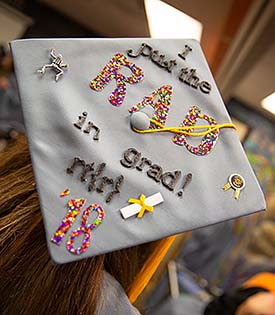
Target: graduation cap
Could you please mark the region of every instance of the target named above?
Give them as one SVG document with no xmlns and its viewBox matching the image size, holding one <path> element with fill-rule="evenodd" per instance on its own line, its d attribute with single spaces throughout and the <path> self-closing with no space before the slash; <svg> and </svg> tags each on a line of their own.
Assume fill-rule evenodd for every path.
<svg viewBox="0 0 275 315">
<path fill-rule="evenodd" d="M 137 39 L 30 39 L 13 41 L 11 45 L 37 186 L 45 227 L 48 246 L 52 259 L 57 263 L 65 263 L 137 245 L 265 209 L 264 197 L 224 105 L 199 44 L 196 40 L 178 39 Z"/>
</svg>

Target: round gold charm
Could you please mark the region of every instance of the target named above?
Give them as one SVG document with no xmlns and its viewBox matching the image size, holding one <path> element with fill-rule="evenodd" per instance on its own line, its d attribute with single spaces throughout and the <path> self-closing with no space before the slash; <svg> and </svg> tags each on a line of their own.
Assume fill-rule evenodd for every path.
<svg viewBox="0 0 275 315">
<path fill-rule="evenodd" d="M 245 186 L 245 181 L 243 177 L 241 175 L 237 174 L 232 174 L 229 178 L 229 182 L 232 188 L 235 189 L 242 190 Z"/>
</svg>

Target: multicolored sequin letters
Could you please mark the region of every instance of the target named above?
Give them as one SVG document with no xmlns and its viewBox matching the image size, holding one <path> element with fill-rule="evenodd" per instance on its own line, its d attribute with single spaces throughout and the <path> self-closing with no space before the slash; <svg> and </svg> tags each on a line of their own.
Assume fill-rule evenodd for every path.
<svg viewBox="0 0 275 315">
<path fill-rule="evenodd" d="M 80 254 L 85 252 L 89 246 L 90 245 L 91 233 L 94 230 L 101 224 L 104 218 L 104 211 L 102 207 L 100 205 L 96 204 L 91 204 L 83 213 L 81 227 L 76 230 L 73 231 L 69 237 L 66 246 L 69 252 L 76 255 L 80 255 Z M 82 234 L 84 234 L 84 238 L 80 247 L 74 247 L 74 242 L 77 237 L 81 235 Z M 91 212 L 93 212 L 94 211 L 98 213 L 98 217 L 94 220 L 92 224 L 88 224 L 88 219 Z"/>
<path fill-rule="evenodd" d="M 76 218 L 77 217 L 86 201 L 87 200 L 79 198 L 77 199 L 73 199 L 68 202 L 67 207 L 68 205 L 68 210 L 67 214 L 61 222 L 60 225 L 53 236 L 51 240 L 53 242 L 58 245 L 59 245 L 61 241 L 62 241 L 69 229 L 73 224 Z"/>
<path fill-rule="evenodd" d="M 121 106 L 126 94 L 126 83 L 132 84 L 141 81 L 144 75 L 141 69 L 131 62 L 121 53 L 117 53 L 102 70 L 95 79 L 90 82 L 90 87 L 97 91 L 101 91 L 112 79 L 116 79 L 117 87 L 110 95 L 109 100 L 114 106 Z M 151 119 L 149 129 L 162 129 L 158 124 L 165 125 L 171 105 L 172 90 L 172 86 L 168 84 L 160 87 L 152 92 L 149 96 L 145 96 L 144 99 L 128 110 L 131 114 L 139 111 L 149 104 L 153 107 L 154 113 Z M 187 142 L 189 135 L 181 133 L 176 134 L 173 139 L 173 143 L 186 147 L 192 154 L 203 156 L 211 152 L 215 145 L 219 134 L 219 129 L 216 129 L 203 136 L 201 143 L 197 146 L 193 146 Z M 149 45 L 143 42 L 140 48 L 135 54 L 132 49 L 127 50 L 128 56 L 135 58 L 141 55 L 151 58 L 155 63 L 171 72 L 173 68 L 177 64 L 175 60 L 165 61 L 165 56 L 160 54 Z M 196 69 L 181 68 L 180 72 L 179 79 L 189 85 L 195 88 L 199 86 L 202 92 L 209 93 L 211 89 L 211 85 L 205 81 L 200 82 L 200 80 L 196 74 Z M 200 109 L 193 105 L 189 110 L 187 115 L 179 127 L 187 126 L 186 127 L 194 126 L 199 119 L 206 120 L 210 126 L 218 125 L 213 117 L 201 113 Z M 81 129 L 86 119 L 87 113 L 83 112 L 82 116 L 79 116 L 79 120 L 74 125 Z M 133 75 L 129 77 L 125 76 L 118 71 L 123 65 L 132 71 Z M 185 44 L 185 50 L 178 54 L 184 61 L 188 53 L 192 51 L 192 48 Z M 92 122 L 86 129 L 88 133 L 94 126 Z M 148 123 L 145 121 L 145 125 Z M 193 131 L 193 129 L 188 130 Z"/>
<path fill-rule="evenodd" d="M 193 154 L 203 156 L 211 152 L 215 145 L 219 135 L 220 131 L 219 129 L 212 131 L 206 135 L 201 139 L 201 143 L 197 146 L 193 146 L 189 144 L 187 140 L 189 137 L 182 134 L 178 134 L 173 138 L 173 142 L 179 145 L 184 146 Z M 193 126 L 197 123 L 198 119 L 206 120 L 209 125 L 212 126 L 218 125 L 216 121 L 213 117 L 205 114 L 201 114 L 200 108 L 193 106 L 189 109 L 188 113 L 183 121 L 180 126 Z"/>
<path fill-rule="evenodd" d="M 146 96 L 143 100 L 136 105 L 130 108 L 129 111 L 130 113 L 134 113 L 142 110 L 145 106 L 150 105 L 154 108 L 155 111 L 151 119 L 150 129 L 155 128 L 161 128 L 155 123 L 160 123 L 160 124 L 164 126 L 168 117 L 168 113 L 171 108 L 171 103 L 172 87 L 169 85 L 164 85 L 159 88 L 153 92 L 150 96 Z M 182 134 L 176 134 L 173 139 L 173 142 L 181 146 L 185 146 L 188 151 L 196 155 L 203 156 L 211 152 L 215 145 L 219 135 L 220 131 L 219 129 L 210 132 L 206 135 L 202 137 L 200 144 L 197 146 L 193 146 L 189 144 L 187 140 L 189 136 Z M 195 125 L 199 119 L 205 120 L 211 126 L 217 125 L 216 120 L 212 117 L 206 114 L 202 114 L 200 109 L 196 106 L 192 106 L 189 110 L 184 120 L 179 127 L 186 126 L 190 127 Z M 192 132 L 193 128 L 188 131 Z M 157 96 L 157 102 L 155 100 Z M 152 120 L 156 122 L 152 122 Z"/>
<path fill-rule="evenodd" d="M 133 63 L 128 60 L 123 54 L 117 53 L 106 65 L 98 75 L 90 82 L 90 86 L 93 90 L 97 91 L 101 91 L 110 83 L 112 79 L 116 80 L 117 87 L 113 91 L 109 97 L 110 103 L 115 106 L 119 106 L 123 103 L 126 93 L 126 83 L 132 84 L 140 82 L 144 78 L 144 74 L 141 68 L 140 68 Z M 129 69 L 134 75 L 127 77 L 118 71 L 122 68 L 120 67 L 125 67 Z"/>
<path fill-rule="evenodd" d="M 152 117 L 152 119 L 164 125 L 166 121 L 168 113 L 170 109 L 172 92 L 172 86 L 170 85 L 164 85 L 159 88 L 151 93 L 149 96 L 145 96 L 141 102 L 129 109 L 129 112 L 132 113 L 136 112 L 144 108 L 145 106 L 150 105 L 154 108 L 155 111 Z M 150 123 L 150 128 L 155 128 L 157 127 L 154 123 Z"/>
<path fill-rule="evenodd" d="M 96 204 L 91 204 L 83 213 L 81 227 L 73 231 L 69 237 L 67 241 L 66 246 L 69 252 L 76 255 L 80 255 L 86 251 L 90 244 L 91 232 L 101 224 L 104 218 L 104 211 L 102 207 Z M 51 240 L 54 243 L 58 245 L 60 244 L 68 231 L 73 224 L 76 218 L 80 212 L 86 201 L 85 199 L 73 199 L 68 202 L 68 212 L 64 219 L 61 221 L 60 225 L 54 234 Z M 98 213 L 98 217 L 94 221 L 92 224 L 88 224 L 88 220 L 89 216 L 92 211 L 96 211 Z M 74 245 L 75 238 L 81 235 L 84 234 L 84 238 L 80 247 L 75 248 Z"/>
</svg>

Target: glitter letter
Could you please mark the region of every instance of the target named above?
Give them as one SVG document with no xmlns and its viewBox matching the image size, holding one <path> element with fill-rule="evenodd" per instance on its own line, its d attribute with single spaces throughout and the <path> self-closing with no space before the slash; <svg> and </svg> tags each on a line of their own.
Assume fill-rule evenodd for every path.
<svg viewBox="0 0 275 315">
<path fill-rule="evenodd" d="M 109 84 L 112 79 L 116 80 L 117 87 L 113 91 L 109 97 L 110 103 L 115 106 L 119 106 L 122 104 L 126 94 L 126 83 L 132 84 L 140 82 L 144 78 L 144 74 L 141 68 L 140 68 L 133 63 L 128 60 L 123 54 L 117 53 L 106 65 L 98 75 L 90 82 L 90 88 L 96 91 L 101 91 Z M 129 68 L 133 75 L 128 77 L 118 72 L 122 66 Z"/>
<path fill-rule="evenodd" d="M 78 229 L 73 231 L 69 237 L 66 246 L 69 252 L 76 255 L 80 255 L 80 254 L 85 252 L 89 246 L 90 244 L 91 232 L 101 224 L 104 218 L 104 211 L 102 207 L 96 204 L 91 204 L 83 213 L 81 227 Z M 82 234 L 84 234 L 84 238 L 80 247 L 73 247 L 74 242 L 76 237 L 77 237 Z M 96 211 L 98 214 L 97 218 L 96 218 L 92 224 L 88 224 L 88 220 L 89 216 L 92 211 Z"/>
<path fill-rule="evenodd" d="M 63 239 L 65 235 L 74 222 L 77 216 L 80 212 L 82 208 L 86 201 L 85 199 L 73 199 L 69 201 L 67 205 L 69 209 L 67 214 L 61 222 L 58 228 L 52 238 L 51 241 L 57 244 L 58 245 Z"/>
<path fill-rule="evenodd" d="M 178 134 L 173 138 L 173 142 L 179 145 L 184 146 L 193 154 L 202 156 L 208 154 L 214 147 L 218 138 L 219 131 L 218 129 L 209 133 L 202 138 L 201 142 L 198 146 L 194 146 L 190 145 L 187 141 L 188 136 L 182 134 Z M 198 119 L 202 119 L 208 122 L 209 126 L 213 126 L 218 125 L 214 118 L 210 116 L 205 114 L 201 114 L 201 112 L 199 108 L 193 105 L 188 112 L 188 113 L 183 121 L 179 126 L 194 126 Z M 193 131 L 193 129 L 189 131 Z"/>
<path fill-rule="evenodd" d="M 130 114 L 138 111 L 145 107 L 145 106 L 150 105 L 155 109 L 154 113 L 152 117 L 152 119 L 162 124 L 163 125 L 165 125 L 168 113 L 170 109 L 171 98 L 172 94 L 172 86 L 170 85 L 164 85 L 159 88 L 158 89 L 153 91 L 150 96 L 145 96 L 142 101 L 137 104 L 131 108 L 129 110 Z M 159 128 L 159 126 L 155 126 L 155 124 L 151 122 L 150 128 Z"/>
</svg>

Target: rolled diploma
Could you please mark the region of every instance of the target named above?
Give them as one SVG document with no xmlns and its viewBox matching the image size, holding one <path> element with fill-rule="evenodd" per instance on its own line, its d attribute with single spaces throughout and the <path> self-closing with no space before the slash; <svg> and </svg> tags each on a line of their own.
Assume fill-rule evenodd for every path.
<svg viewBox="0 0 275 315">
<path fill-rule="evenodd" d="M 120 209 L 121 215 L 122 215 L 124 219 L 126 219 L 130 217 L 139 213 L 142 207 L 141 206 L 141 205 L 135 203 L 133 204 L 132 204 Z M 160 192 L 146 198 L 145 201 L 146 204 L 150 206 L 154 206 L 159 204 L 163 202 L 164 200 Z"/>
</svg>

